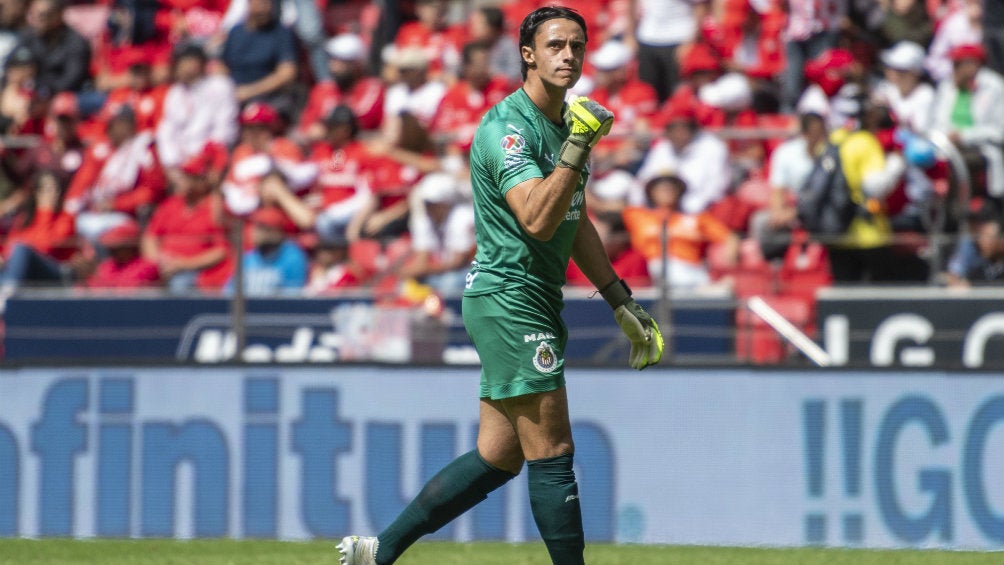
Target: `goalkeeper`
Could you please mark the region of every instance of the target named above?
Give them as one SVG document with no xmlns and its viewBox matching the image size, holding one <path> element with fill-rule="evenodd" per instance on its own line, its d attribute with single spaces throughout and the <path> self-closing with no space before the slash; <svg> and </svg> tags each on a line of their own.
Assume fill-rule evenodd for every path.
<svg viewBox="0 0 1004 565">
<path fill-rule="evenodd" d="M 476 222 L 477 252 L 463 295 L 464 323 L 481 359 L 480 416 L 477 449 L 459 457 L 434 476 L 394 522 L 375 538 L 346 537 L 339 546 L 345 565 L 388 565 L 421 536 L 435 531 L 470 508 L 518 474 L 526 461 L 531 510 L 554 565 L 582 565 L 584 544 L 581 512 L 573 466 L 574 449 L 565 390 L 564 359 L 567 331 L 560 314 L 563 306 L 562 288 L 569 259 L 573 259 L 611 305 L 614 316 L 631 342 L 630 365 L 639 370 L 660 360 L 664 342 L 655 321 L 631 298 L 631 292 L 613 270 L 596 230 L 586 214 L 584 192 L 589 151 L 610 129 L 614 115 L 586 97 L 565 103 L 566 92 L 580 78 L 586 45 L 586 24 L 576 11 L 560 7 L 545 7 L 530 13 L 521 24 L 519 36 L 524 86 L 493 107 L 481 121 L 474 138 L 470 160 Z"/>
</svg>

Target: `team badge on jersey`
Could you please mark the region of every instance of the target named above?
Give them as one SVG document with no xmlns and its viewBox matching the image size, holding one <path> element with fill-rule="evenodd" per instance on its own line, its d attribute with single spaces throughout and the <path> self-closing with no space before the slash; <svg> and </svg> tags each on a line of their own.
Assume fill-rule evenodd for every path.
<svg viewBox="0 0 1004 565">
<path fill-rule="evenodd" d="M 558 359 L 553 349 L 547 341 L 539 343 L 536 349 L 532 362 L 536 370 L 543 373 L 547 373 L 553 371 L 557 365 Z"/>
<path fill-rule="evenodd" d="M 500 140 L 500 147 L 507 153 L 518 153 L 526 144 L 526 142 L 522 135 L 518 133 L 513 133 L 505 136 Z"/>
</svg>

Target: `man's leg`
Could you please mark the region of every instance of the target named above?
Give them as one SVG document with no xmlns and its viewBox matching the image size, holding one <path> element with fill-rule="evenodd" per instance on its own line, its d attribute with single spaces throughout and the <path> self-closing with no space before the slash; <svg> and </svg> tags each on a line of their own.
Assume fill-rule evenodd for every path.
<svg viewBox="0 0 1004 565">
<path fill-rule="evenodd" d="M 512 479 L 520 471 L 523 461 L 516 435 L 507 417 L 502 413 L 498 401 L 481 399 L 478 448 L 459 457 L 445 467 L 425 485 L 420 493 L 402 512 L 393 523 L 378 535 L 375 560 L 378 565 L 386 565 L 394 562 L 402 553 L 422 536 L 436 531 L 486 498 L 488 494 Z"/>
<path fill-rule="evenodd" d="M 553 391 L 505 399 L 503 405 L 516 430 L 527 462 L 530 504 L 535 520 L 554 565 L 583 565 L 584 537 L 578 489 L 573 469 L 573 457 L 574 447 L 568 413 L 566 390 L 562 388 Z"/>
</svg>

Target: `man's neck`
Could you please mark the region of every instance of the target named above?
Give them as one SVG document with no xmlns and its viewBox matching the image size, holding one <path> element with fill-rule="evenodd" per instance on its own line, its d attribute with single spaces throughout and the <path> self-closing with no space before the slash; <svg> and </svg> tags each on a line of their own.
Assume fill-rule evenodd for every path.
<svg viewBox="0 0 1004 565">
<path fill-rule="evenodd" d="M 523 85 L 523 89 L 531 100 L 549 120 L 555 123 L 563 123 L 563 118 L 562 113 L 566 91 L 565 89 L 552 86 L 544 83 L 531 71 Z"/>
</svg>

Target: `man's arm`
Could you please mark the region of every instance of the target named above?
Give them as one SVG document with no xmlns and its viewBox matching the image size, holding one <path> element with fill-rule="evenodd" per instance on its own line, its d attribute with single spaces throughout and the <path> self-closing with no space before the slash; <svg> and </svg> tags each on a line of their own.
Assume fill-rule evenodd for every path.
<svg viewBox="0 0 1004 565">
<path fill-rule="evenodd" d="M 269 94 L 293 82 L 297 74 L 297 68 L 295 63 L 290 61 L 283 61 L 276 66 L 275 70 L 261 79 L 252 83 L 241 85 L 236 88 L 236 93 L 238 100 L 242 103 L 256 97 Z"/>
<path fill-rule="evenodd" d="M 619 278 L 606 254 L 603 243 L 594 225 L 588 216 L 583 213 L 572 247 L 572 258 L 583 273 L 597 289 L 602 289 Z"/>
<path fill-rule="evenodd" d="M 550 240 L 564 219 L 570 207 L 572 198 L 579 181 L 580 172 L 571 168 L 559 167 L 545 178 L 535 178 L 524 181 L 516 185 L 505 194 L 505 199 L 524 231 L 533 238 L 543 241 Z"/>
</svg>

